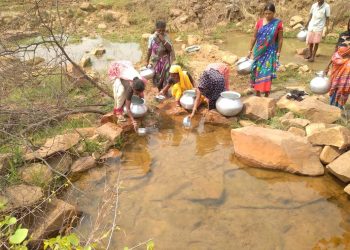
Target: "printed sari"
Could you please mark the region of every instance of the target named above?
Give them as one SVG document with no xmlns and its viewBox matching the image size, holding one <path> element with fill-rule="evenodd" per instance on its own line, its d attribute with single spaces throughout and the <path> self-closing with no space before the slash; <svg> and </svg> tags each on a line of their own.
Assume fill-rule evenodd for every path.
<svg viewBox="0 0 350 250">
<path fill-rule="evenodd" d="M 278 45 L 278 41 L 277 36 L 279 31 L 282 27 L 282 22 L 278 19 L 273 19 L 267 24 L 262 26 L 258 29 L 257 38 L 256 44 L 254 48 L 254 61 L 252 66 L 251 81 L 253 86 L 256 91 L 265 92 L 270 92 L 271 88 L 272 80 L 276 78 L 276 73 L 278 65 L 277 53 Z"/>
<path fill-rule="evenodd" d="M 186 71 L 182 71 L 182 70 L 181 66 L 177 65 L 172 65 L 169 71 L 171 73 L 175 73 L 179 74 L 179 82 L 173 85 L 172 90 L 172 96 L 174 96 L 176 101 L 180 100 L 181 97 L 184 91 L 188 90 L 193 89 L 193 86 L 188 75 Z"/>
<path fill-rule="evenodd" d="M 151 56 L 150 60 L 153 67 L 155 71 L 155 74 L 153 78 L 153 84 L 158 87 L 160 91 L 165 85 L 169 77 L 169 70 L 173 60 L 174 60 L 174 52 L 172 44 L 167 34 L 164 37 L 167 43 L 171 45 L 171 51 L 168 51 L 166 48 L 154 33 L 149 39 L 149 41 L 148 48 L 151 49 Z"/>
<path fill-rule="evenodd" d="M 346 103 L 350 93 L 350 46 L 344 47 L 339 47 L 332 57 L 332 68 L 330 80 L 331 82 L 331 87 L 329 92 L 330 98 L 330 104 L 338 107 L 342 109 Z"/>
</svg>

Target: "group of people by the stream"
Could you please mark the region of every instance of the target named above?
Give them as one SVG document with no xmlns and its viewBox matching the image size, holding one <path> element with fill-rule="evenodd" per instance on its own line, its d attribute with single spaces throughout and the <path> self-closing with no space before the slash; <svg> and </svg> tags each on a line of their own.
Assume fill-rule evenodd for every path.
<svg viewBox="0 0 350 250">
<path fill-rule="evenodd" d="M 198 108 L 203 103 L 207 103 L 208 109 L 215 109 L 215 104 L 221 93 L 229 89 L 230 67 L 222 62 L 209 64 L 196 82 L 189 72 L 184 71 L 180 65 L 173 64 L 175 60 L 175 54 L 174 47 L 166 31 L 166 22 L 157 20 L 155 27 L 155 32 L 149 37 L 146 64 L 154 70 L 153 84 L 158 88 L 159 94 L 166 96 L 171 87 L 171 93 L 178 105 L 183 92 L 195 88 L 196 92 L 196 99 L 190 118 L 194 116 Z M 276 78 L 283 42 L 283 24 L 281 20 L 275 17 L 276 11 L 274 3 L 267 3 L 264 8 L 262 18 L 257 21 L 247 57 L 253 59 L 250 76 L 251 87 L 255 90 L 257 96 L 263 95 L 267 98 L 271 91 L 272 80 Z M 123 109 L 124 105 L 135 130 L 138 126 L 130 110 L 131 98 L 133 94 L 142 97 L 147 81 L 134 68 L 131 62 L 125 61 L 116 61 L 110 67 L 108 73 L 110 78 L 114 80 L 113 89 L 115 102 L 114 113 L 118 118 L 118 122 L 124 122 Z M 334 53 L 324 71 L 325 75 L 330 72 L 330 104 L 343 109 L 350 93 L 350 19 L 346 31 L 340 34 Z M 319 0 L 311 6 L 309 19 L 307 23 L 308 31 L 306 42 L 309 46 L 309 52 L 305 57 L 305 61 L 314 62 L 319 43 L 328 31 L 330 12 L 330 6 L 323 0 Z"/>
</svg>

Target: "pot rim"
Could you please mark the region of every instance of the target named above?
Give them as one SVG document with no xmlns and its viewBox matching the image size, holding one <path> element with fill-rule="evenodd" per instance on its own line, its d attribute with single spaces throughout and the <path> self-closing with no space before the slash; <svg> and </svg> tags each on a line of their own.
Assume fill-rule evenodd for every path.
<svg viewBox="0 0 350 250">
<path fill-rule="evenodd" d="M 220 92 L 220 96 L 223 98 L 226 98 L 234 100 L 240 99 L 241 98 L 241 94 L 235 91 L 225 91 L 221 93 Z"/>
<path fill-rule="evenodd" d="M 183 95 L 191 95 L 195 96 L 196 92 L 196 90 L 194 89 L 190 89 L 192 90 L 185 90 L 183 93 Z"/>
</svg>

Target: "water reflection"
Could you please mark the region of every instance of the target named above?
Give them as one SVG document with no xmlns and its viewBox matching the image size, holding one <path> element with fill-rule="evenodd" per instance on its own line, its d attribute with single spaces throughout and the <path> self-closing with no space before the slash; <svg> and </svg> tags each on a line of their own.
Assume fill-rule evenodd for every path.
<svg viewBox="0 0 350 250">
<path fill-rule="evenodd" d="M 164 123 L 158 133 L 150 134 L 144 137 L 132 136 L 125 148 L 121 165 L 92 170 L 75 184 L 85 191 L 84 196 L 76 192 L 74 197 L 79 200 L 78 206 L 92 218 L 96 217 L 95 204 L 102 192 L 101 180 L 105 180 L 108 185 L 113 185 L 117 178 L 116 171 L 121 167 L 123 186 L 120 196 L 118 226 L 122 229 L 113 235 L 113 249 L 121 249 L 125 246 L 133 246 L 152 237 L 158 249 L 310 249 L 349 249 L 350 215 L 349 202 L 340 185 L 329 176 L 314 178 L 300 176 L 279 172 L 250 168 L 239 163 L 231 156 L 232 148 L 229 129 L 207 126 L 198 131 L 196 126 L 192 131 L 183 130 L 180 119 L 170 123 Z M 88 232 L 88 223 L 83 223 L 77 230 Z M 146 165 L 152 169 L 147 175 L 144 171 Z M 110 223 L 111 217 L 106 217 L 106 223 Z M 97 177 L 99 171 L 104 177 Z"/>
</svg>

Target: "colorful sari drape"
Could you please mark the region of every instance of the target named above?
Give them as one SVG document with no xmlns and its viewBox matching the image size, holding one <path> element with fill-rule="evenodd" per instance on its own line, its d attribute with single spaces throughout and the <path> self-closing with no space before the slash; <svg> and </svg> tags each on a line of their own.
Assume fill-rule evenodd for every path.
<svg viewBox="0 0 350 250">
<path fill-rule="evenodd" d="M 173 85 L 172 90 L 172 95 L 175 97 L 176 101 L 180 100 L 181 97 L 183 92 L 187 90 L 193 89 L 193 86 L 188 75 L 186 71 L 182 71 L 182 70 L 181 66 L 177 65 L 172 65 L 169 71 L 171 73 L 178 73 L 179 75 L 179 82 Z"/>
<path fill-rule="evenodd" d="M 155 76 L 154 74 L 153 81 L 154 85 L 158 87 L 159 90 L 161 90 L 167 81 L 169 76 L 169 70 L 171 65 L 174 58 L 174 54 L 173 47 L 171 51 L 167 51 L 166 47 L 163 44 L 155 34 L 154 34 L 150 37 L 149 42 L 149 49 L 151 49 L 151 56 L 150 60 L 152 64 L 155 71 Z M 167 34 L 164 37 L 167 43 L 171 45 L 171 48 L 172 44 Z"/>
<path fill-rule="evenodd" d="M 333 55 L 332 60 L 332 68 L 330 80 L 331 82 L 331 87 L 329 92 L 330 98 L 330 104 L 338 107 L 343 108 L 346 103 L 350 93 L 350 47 L 338 47 L 337 52 Z"/>
<path fill-rule="evenodd" d="M 281 21 L 278 19 L 273 19 L 267 24 L 262 26 L 258 31 L 256 44 L 254 48 L 254 61 L 252 67 L 251 82 L 254 87 L 255 91 L 266 92 L 270 92 L 271 88 L 272 80 L 276 78 L 276 74 L 278 63 L 277 54 L 278 44 L 276 40 L 276 32 L 278 32 L 277 28 Z"/>
</svg>

